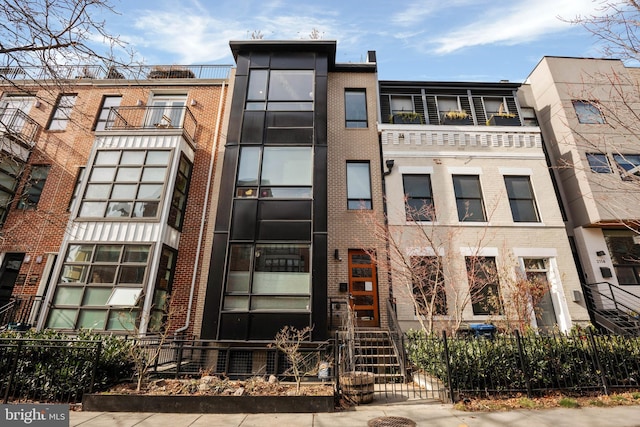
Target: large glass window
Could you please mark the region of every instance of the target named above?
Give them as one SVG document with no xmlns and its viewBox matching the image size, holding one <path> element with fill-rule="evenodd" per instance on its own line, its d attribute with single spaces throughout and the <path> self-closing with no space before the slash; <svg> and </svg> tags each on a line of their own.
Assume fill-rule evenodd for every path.
<svg viewBox="0 0 640 427">
<path fill-rule="evenodd" d="M 150 257 L 150 245 L 90 244 L 71 244 L 67 251 L 49 313 L 46 327 L 61 329 L 79 329 L 116 330 L 132 332 L 136 326 L 142 292 L 148 271 Z"/>
<path fill-rule="evenodd" d="M 363 89 L 345 89 L 345 120 L 347 128 L 366 128 L 368 125 L 367 119 L 366 96 L 366 91 Z"/>
<path fill-rule="evenodd" d="M 481 189 L 479 176 L 475 175 L 453 175 L 453 181 L 459 221 L 472 222 L 486 222 L 486 218 Z"/>
<path fill-rule="evenodd" d="M 347 206 L 349 210 L 368 209 L 372 209 L 371 185 L 370 178 L 370 166 L 368 162 L 347 162 Z"/>
<path fill-rule="evenodd" d="M 586 124 L 604 124 L 605 122 L 602 112 L 598 107 L 596 101 L 573 100 L 575 101 L 572 101 L 579 123 Z"/>
<path fill-rule="evenodd" d="M 435 213 L 433 201 L 430 175 L 424 174 L 420 175 L 403 175 L 403 185 L 405 197 L 405 205 L 406 219 L 412 221 L 432 221 L 435 217 Z"/>
<path fill-rule="evenodd" d="M 640 155 L 636 154 L 614 154 L 614 159 L 620 171 L 623 180 L 627 181 L 630 180 L 634 180 L 639 179 L 635 177 L 640 177 Z"/>
<path fill-rule="evenodd" d="M 51 130 L 65 130 L 70 119 L 71 112 L 76 101 L 77 95 L 73 94 L 71 95 L 61 95 L 58 100 L 52 114 L 49 124 L 48 129 Z"/>
<path fill-rule="evenodd" d="M 120 105 L 123 96 L 104 96 L 103 98 L 102 105 L 99 111 L 95 126 L 95 131 L 101 131 L 111 127 L 115 119 L 115 116 L 109 116 L 112 109 L 116 110 Z"/>
<path fill-rule="evenodd" d="M 504 178 L 512 214 L 514 222 L 538 222 L 540 221 L 535 200 L 532 189 L 529 176 L 505 176 Z"/>
<path fill-rule="evenodd" d="M 411 273 L 413 285 L 413 296 L 417 304 L 418 312 L 415 314 L 424 316 L 437 315 L 447 315 L 447 304 L 442 261 L 440 257 L 432 256 L 410 256 Z"/>
<path fill-rule="evenodd" d="M 311 278 L 310 273 L 310 246 L 305 244 L 231 244 L 228 264 L 227 283 L 223 309 L 229 311 L 309 311 Z"/>
<path fill-rule="evenodd" d="M 473 256 L 465 258 L 470 296 L 474 315 L 489 315 L 502 314 L 502 306 L 500 298 L 498 274 L 494 257 L 484 257 Z"/>
<path fill-rule="evenodd" d="M 33 165 L 30 174 L 24 186 L 17 208 L 20 209 L 31 209 L 36 207 L 40 199 L 50 169 L 50 165 Z"/>
<path fill-rule="evenodd" d="M 536 319 L 537 328 L 551 333 L 557 324 L 556 319 L 556 315 L 553 303 L 552 296 L 548 279 L 548 259 L 523 259 L 526 277 L 529 285 L 529 292 L 535 304 L 534 310 Z"/>
<path fill-rule="evenodd" d="M 252 70 L 249 77 L 246 110 L 262 110 L 266 109 L 280 111 L 312 111 L 314 96 L 314 74 L 312 70 Z"/>
<path fill-rule="evenodd" d="M 635 231 L 629 230 L 603 230 L 604 237 L 608 247 L 617 280 L 620 285 L 636 285 L 640 284 L 640 239 Z M 604 280 L 611 279 L 604 276 Z"/>
<path fill-rule="evenodd" d="M 586 157 L 591 171 L 597 173 L 610 173 L 612 172 L 607 155 L 603 153 L 586 153 Z"/>
<path fill-rule="evenodd" d="M 78 216 L 84 218 L 97 217 L 120 218 L 150 218 L 157 217 L 166 179 L 166 175 L 171 155 L 170 150 L 99 150 L 96 155 L 93 166 L 89 173 L 89 178 Z"/>
<path fill-rule="evenodd" d="M 263 198 L 311 198 L 311 191 L 313 171 L 312 156 L 312 147 L 242 147 L 240 157 L 237 179 L 237 197 L 250 198 L 258 197 Z"/>
<path fill-rule="evenodd" d="M 182 230 L 186 205 L 188 191 L 192 168 L 192 163 L 182 154 L 180 161 L 176 178 L 172 199 L 168 221 L 169 225 L 178 230 Z"/>
</svg>

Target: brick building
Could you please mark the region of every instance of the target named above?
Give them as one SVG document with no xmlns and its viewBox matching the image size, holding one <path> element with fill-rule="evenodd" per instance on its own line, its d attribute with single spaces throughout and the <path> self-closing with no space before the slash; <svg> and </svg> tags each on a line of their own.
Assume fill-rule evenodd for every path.
<svg viewBox="0 0 640 427">
<path fill-rule="evenodd" d="M 46 70 L 3 69 L 10 81 L 0 87 L 0 119 L 3 141 L 2 174 L 2 227 L 0 284 L 3 315 L 44 328 L 67 330 L 87 329 L 142 333 L 158 329 L 168 311 L 171 315 L 170 328 L 192 331 L 199 279 L 199 266 L 206 252 L 207 208 L 216 192 L 211 184 L 220 137 L 224 132 L 228 84 L 231 70 L 230 66 L 146 67 L 122 70 L 87 67 L 60 67 L 67 79 L 53 81 Z M 165 306 L 170 295 L 172 305 L 181 309 L 172 310 Z"/>
</svg>

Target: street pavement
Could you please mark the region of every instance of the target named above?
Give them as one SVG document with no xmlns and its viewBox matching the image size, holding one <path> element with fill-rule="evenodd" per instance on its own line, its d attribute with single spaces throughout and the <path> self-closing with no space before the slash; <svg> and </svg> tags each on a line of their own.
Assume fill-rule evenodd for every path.
<svg viewBox="0 0 640 427">
<path fill-rule="evenodd" d="M 352 426 L 389 427 L 420 426 L 465 427 L 528 427 L 535 426 L 572 427 L 635 426 L 640 427 L 640 406 L 594 407 L 572 409 L 558 408 L 539 410 L 518 410 L 498 412 L 469 412 L 454 410 L 453 405 L 421 400 L 408 402 L 387 404 L 375 402 L 334 413 L 310 413 L 210 414 L 141 413 L 72 411 L 70 415 L 70 426 L 97 427 L 154 427 L 158 426 L 179 427 L 275 427 L 302 426 L 325 427 Z M 387 417 L 400 417 L 404 420 Z"/>
</svg>

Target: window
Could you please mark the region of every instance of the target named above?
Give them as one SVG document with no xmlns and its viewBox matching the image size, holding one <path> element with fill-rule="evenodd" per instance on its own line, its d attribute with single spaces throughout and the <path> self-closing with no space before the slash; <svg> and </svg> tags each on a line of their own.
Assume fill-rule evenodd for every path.
<svg viewBox="0 0 640 427">
<path fill-rule="evenodd" d="M 557 323 L 556 316 L 548 279 L 548 267 L 549 263 L 547 259 L 523 259 L 526 277 L 529 285 L 529 293 L 535 305 L 534 309 L 537 327 L 545 331 L 552 332 Z"/>
<path fill-rule="evenodd" d="M 598 153 L 586 153 L 586 157 L 589 165 L 592 172 L 597 173 L 612 173 L 612 171 L 608 158 L 606 154 Z"/>
<path fill-rule="evenodd" d="M 25 115 L 29 114 L 31 108 L 34 103 L 35 99 L 34 97 L 16 96 L 9 95 L 4 97 L 0 102 L 0 130 L 6 130 L 18 134 L 22 131 L 26 123 Z"/>
<path fill-rule="evenodd" d="M 311 278 L 310 271 L 310 246 L 303 244 L 231 244 L 229 249 L 228 276 L 223 307 L 223 311 L 309 311 Z"/>
<path fill-rule="evenodd" d="M 470 257 L 465 257 L 470 296 L 474 315 L 485 315 L 502 314 L 498 277 L 495 259 L 494 257 L 483 257 L 474 256 Z"/>
<path fill-rule="evenodd" d="M 99 131 L 111 128 L 116 116 L 110 115 L 112 109 L 116 111 L 120 105 L 122 97 L 120 96 L 104 96 L 102 101 L 102 105 L 99 112 L 94 129 L 94 130 Z"/>
<path fill-rule="evenodd" d="M 405 205 L 406 219 L 409 221 L 432 221 L 435 217 L 435 212 L 433 202 L 430 175 L 422 174 L 424 175 L 403 175 L 403 185 L 405 197 Z"/>
<path fill-rule="evenodd" d="M 480 183 L 479 176 L 475 175 L 454 175 L 453 178 L 454 189 L 458 213 L 459 221 L 472 222 L 486 222 L 485 210 L 484 208 Z"/>
<path fill-rule="evenodd" d="M 346 128 L 366 128 L 368 125 L 367 119 L 366 96 L 366 91 L 363 89 L 347 89 L 345 92 L 345 112 Z"/>
<path fill-rule="evenodd" d="M 514 222 L 538 222 L 540 221 L 531 185 L 529 176 L 505 176 L 504 178 L 512 214 Z"/>
<path fill-rule="evenodd" d="M 154 332 L 162 331 L 167 319 L 169 303 L 169 298 L 171 294 L 177 257 L 177 251 L 167 246 L 163 246 L 156 281 L 149 325 L 149 329 Z"/>
<path fill-rule="evenodd" d="M 601 111 L 598 107 L 596 101 L 573 100 L 575 101 L 572 101 L 579 123 L 584 124 L 604 124 L 605 122 L 604 118 Z"/>
<path fill-rule="evenodd" d="M 640 240 L 636 232 L 629 230 L 608 230 L 604 229 L 603 234 L 610 254 L 618 284 L 623 285 L 635 285 L 640 284 Z M 604 280 L 610 280 L 610 278 L 605 277 Z"/>
<path fill-rule="evenodd" d="M 35 208 L 39 201 L 50 169 L 50 165 L 35 165 L 31 167 L 31 172 L 24 186 L 22 195 L 18 203 L 17 209 L 22 209 Z"/>
<path fill-rule="evenodd" d="M 186 203 L 192 168 L 192 163 L 182 154 L 180 161 L 174 188 L 168 221 L 169 225 L 178 230 L 182 230 L 184 215 L 186 208 Z"/>
<path fill-rule="evenodd" d="M 368 209 L 372 209 L 369 163 L 367 162 L 347 162 L 347 206 L 349 210 Z"/>
<path fill-rule="evenodd" d="M 261 110 L 265 109 L 279 111 L 312 111 L 314 96 L 314 74 L 312 70 L 251 70 L 249 78 L 246 108 L 248 110 Z"/>
<path fill-rule="evenodd" d="M 183 121 L 187 95 L 154 95 L 149 106 L 146 109 L 146 113 L 145 126 L 159 128 L 181 128 Z"/>
<path fill-rule="evenodd" d="M 15 161 L 4 155 L 0 162 L 0 225 L 5 221 L 10 204 L 13 202 L 18 184 L 24 170 L 25 165 Z"/>
<path fill-rule="evenodd" d="M 439 256 L 413 256 L 409 258 L 412 271 L 413 295 L 417 304 L 419 312 L 415 314 L 424 316 L 435 315 L 447 315 L 447 305 L 442 260 Z"/>
<path fill-rule="evenodd" d="M 99 150 L 96 155 L 92 169 L 88 172 L 88 181 L 78 216 L 84 218 L 98 217 L 117 218 L 154 218 L 158 216 L 160 200 L 163 194 L 167 171 L 171 155 L 170 150 Z"/>
<path fill-rule="evenodd" d="M 79 167 L 76 176 L 73 193 L 68 205 L 67 210 L 70 211 L 72 207 L 74 202 L 80 195 L 80 190 L 82 182 L 84 178 L 85 168 L 83 167 Z"/>
<path fill-rule="evenodd" d="M 49 124 L 48 129 L 51 130 L 65 130 L 69 121 L 71 112 L 76 100 L 77 95 L 73 94 L 71 95 L 61 95 L 58 100 L 52 114 Z"/>
<path fill-rule="evenodd" d="M 493 115 L 502 114 L 507 114 L 509 113 L 506 101 L 504 97 L 482 97 L 482 98 L 487 119 Z"/>
<path fill-rule="evenodd" d="M 236 184 L 236 196 L 244 198 L 311 198 L 312 172 L 312 147 L 253 147 L 242 147 L 241 151 Z"/>
<path fill-rule="evenodd" d="M 390 100 L 391 112 L 392 114 L 402 112 L 414 112 L 414 106 L 413 101 L 411 96 L 391 96 Z"/>
<path fill-rule="evenodd" d="M 637 179 L 632 176 L 640 176 L 640 155 L 634 154 L 614 154 L 614 159 L 619 169 L 623 180 L 629 181 Z"/>
<path fill-rule="evenodd" d="M 48 316 L 46 327 L 57 329 L 77 329 L 116 330 L 132 332 L 136 327 L 141 296 L 147 275 L 151 249 L 149 245 L 89 244 L 71 244 L 68 248 Z"/>
</svg>

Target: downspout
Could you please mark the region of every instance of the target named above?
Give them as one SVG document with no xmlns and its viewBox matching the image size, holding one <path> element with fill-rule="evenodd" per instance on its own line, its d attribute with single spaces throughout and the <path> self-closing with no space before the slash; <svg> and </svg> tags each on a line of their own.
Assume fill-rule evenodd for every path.
<svg viewBox="0 0 640 427">
<path fill-rule="evenodd" d="M 214 133 L 214 143 L 211 156 L 207 180 L 206 190 L 201 217 L 201 222 L 196 253 L 196 258 L 191 282 L 191 286 L 185 323 L 183 326 L 175 330 L 174 335 L 175 337 L 189 328 L 197 277 L 200 261 L 200 256 L 207 215 L 208 203 L 212 179 L 214 164 L 217 157 L 218 138 L 222 117 L 222 108 L 225 97 L 224 88 L 225 90 L 225 83 L 223 80 L 218 109 L 218 116 Z"/>
</svg>

